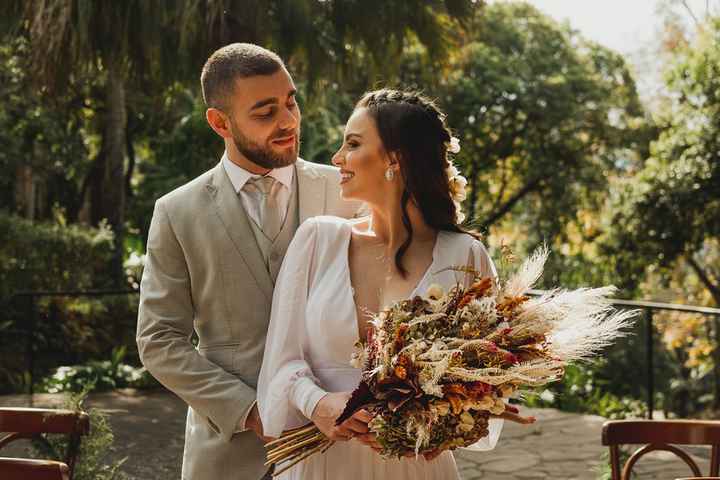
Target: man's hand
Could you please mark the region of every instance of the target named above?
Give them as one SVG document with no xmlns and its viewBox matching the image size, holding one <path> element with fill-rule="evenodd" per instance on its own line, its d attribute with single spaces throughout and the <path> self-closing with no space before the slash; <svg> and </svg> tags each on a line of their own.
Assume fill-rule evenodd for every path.
<svg viewBox="0 0 720 480">
<path fill-rule="evenodd" d="M 252 430 L 265 444 L 273 439 L 264 435 L 262 423 L 257 406 L 257 404 L 254 404 L 247 417 L 245 423 L 245 430 Z"/>
</svg>

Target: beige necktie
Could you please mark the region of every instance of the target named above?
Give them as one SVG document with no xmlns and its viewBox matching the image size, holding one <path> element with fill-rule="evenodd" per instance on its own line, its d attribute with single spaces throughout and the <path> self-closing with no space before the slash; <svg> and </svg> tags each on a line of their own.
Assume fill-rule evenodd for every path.
<svg viewBox="0 0 720 480">
<path fill-rule="evenodd" d="M 274 241 L 281 229 L 282 225 L 282 214 L 278 200 L 278 195 L 281 184 L 270 175 L 251 179 L 247 182 L 255 186 L 261 194 L 260 207 L 259 211 L 260 217 L 260 222 L 259 227 L 265 235 L 270 241 Z"/>
</svg>

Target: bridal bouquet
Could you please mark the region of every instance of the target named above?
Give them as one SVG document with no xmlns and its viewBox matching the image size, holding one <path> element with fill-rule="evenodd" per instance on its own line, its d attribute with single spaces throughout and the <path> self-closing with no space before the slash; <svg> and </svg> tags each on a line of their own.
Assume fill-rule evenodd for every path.
<svg viewBox="0 0 720 480">
<path fill-rule="evenodd" d="M 376 435 L 384 456 L 395 456 L 468 446 L 487 436 L 489 419 L 506 411 L 505 400 L 516 392 L 560 380 L 568 363 L 588 359 L 622 335 L 622 328 L 629 326 L 636 311 L 614 311 L 608 298 L 615 288 L 554 290 L 532 299 L 526 294 L 542 274 L 547 252 L 543 248 L 530 257 L 510 278 L 497 284 L 494 279 L 480 277 L 474 270 L 464 267 L 451 268 L 474 277 L 468 289 L 458 284 L 446 292 L 438 285 L 432 285 L 424 296 L 398 302 L 374 317 L 366 345 L 353 356 L 352 362 L 363 370 L 362 381 L 353 393 L 343 413 L 337 420 L 338 425 L 363 407 L 375 416 L 368 426 Z M 279 473 L 310 455 L 328 448 L 333 443 L 312 425 L 284 433 L 269 445 L 268 463 L 285 464 Z"/>
</svg>

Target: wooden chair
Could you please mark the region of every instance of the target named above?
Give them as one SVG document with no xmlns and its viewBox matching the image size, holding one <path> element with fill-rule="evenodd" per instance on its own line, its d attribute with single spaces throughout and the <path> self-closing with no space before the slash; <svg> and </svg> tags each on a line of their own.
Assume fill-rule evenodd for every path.
<svg viewBox="0 0 720 480">
<path fill-rule="evenodd" d="M 677 478 L 674 480 L 720 480 L 720 477 L 683 477 L 681 478 Z"/>
<path fill-rule="evenodd" d="M 604 422 L 602 433 L 602 444 L 610 447 L 610 457 L 612 480 L 628 480 L 635 464 L 644 455 L 652 451 L 661 450 L 672 452 L 686 463 L 695 477 L 702 477 L 699 467 L 689 455 L 674 445 L 705 445 L 712 446 L 712 451 L 710 463 L 710 477 L 717 477 L 720 461 L 720 421 L 678 420 L 655 421 L 651 420 L 620 420 Z M 619 447 L 624 444 L 641 444 L 645 445 L 635 451 L 626 462 L 621 472 Z"/>
<path fill-rule="evenodd" d="M 63 462 L 12 458 L 0 458 L 0 478 L 10 480 L 14 479 L 31 480 L 68 480 L 72 478 L 82 436 L 88 434 L 90 425 L 89 417 L 86 413 L 67 410 L 24 408 L 0 408 L 0 432 L 8 433 L 0 438 L 0 449 L 14 440 L 40 438 L 43 433 L 64 434 L 68 435 L 69 439 L 68 447 Z"/>
</svg>

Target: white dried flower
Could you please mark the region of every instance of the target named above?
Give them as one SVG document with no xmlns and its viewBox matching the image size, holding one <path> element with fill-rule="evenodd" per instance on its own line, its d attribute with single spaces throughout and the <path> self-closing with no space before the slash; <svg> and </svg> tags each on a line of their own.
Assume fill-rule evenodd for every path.
<svg viewBox="0 0 720 480">
<path fill-rule="evenodd" d="M 450 192 L 453 199 L 461 202 L 466 199 L 466 190 L 467 182 L 466 178 L 459 174 L 449 179 Z"/>
<path fill-rule="evenodd" d="M 503 413 L 505 410 L 505 404 L 501 398 L 497 398 L 494 403 L 494 405 L 490 408 L 490 412 L 495 415 L 499 415 Z"/>
<path fill-rule="evenodd" d="M 466 217 L 463 211 L 462 210 L 461 205 L 457 202 L 455 202 L 456 212 L 456 223 L 460 224 L 464 221 Z"/>
<path fill-rule="evenodd" d="M 448 148 L 448 152 L 455 154 L 459 153 L 460 151 L 460 142 L 458 138 L 453 136 L 452 138 L 451 136 L 450 142 Z"/>
<path fill-rule="evenodd" d="M 428 288 L 426 293 L 428 297 L 434 300 L 438 300 L 439 299 L 444 295 L 444 291 L 442 286 L 436 283 L 434 283 Z"/>
<path fill-rule="evenodd" d="M 456 208 L 457 213 L 456 218 L 456 223 L 463 223 L 465 216 L 462 211 L 461 204 L 466 198 L 466 194 L 467 180 L 453 164 L 451 161 L 448 161 L 448 165 L 446 169 L 449 185 L 448 185 L 450 194 Z"/>
</svg>

